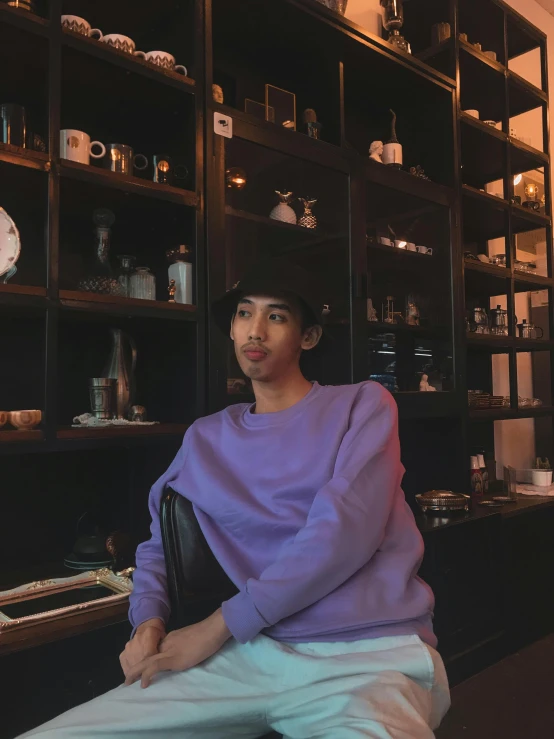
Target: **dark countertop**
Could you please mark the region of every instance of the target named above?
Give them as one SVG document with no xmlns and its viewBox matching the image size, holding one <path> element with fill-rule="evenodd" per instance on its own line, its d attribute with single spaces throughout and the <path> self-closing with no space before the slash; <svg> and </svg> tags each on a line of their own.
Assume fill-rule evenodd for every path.
<svg viewBox="0 0 554 739">
<path fill-rule="evenodd" d="M 517 501 L 513 503 L 508 503 L 500 507 L 489 508 L 474 503 L 468 512 L 453 513 L 449 516 L 445 516 L 435 513 L 417 514 L 415 518 L 419 529 L 423 534 L 491 516 L 500 516 L 504 518 L 508 518 L 541 508 L 554 507 L 554 497 L 518 495 Z"/>
</svg>

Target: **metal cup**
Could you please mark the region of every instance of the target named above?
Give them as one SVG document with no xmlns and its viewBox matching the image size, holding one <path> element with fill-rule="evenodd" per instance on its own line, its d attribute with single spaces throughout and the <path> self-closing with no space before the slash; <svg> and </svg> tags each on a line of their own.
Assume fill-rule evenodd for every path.
<svg viewBox="0 0 554 739">
<path fill-rule="evenodd" d="M 113 418 L 113 407 L 117 380 L 110 378 L 89 378 L 89 388 L 91 407 L 91 411 L 98 419 L 109 420 Z"/>
<path fill-rule="evenodd" d="M 23 148 L 26 147 L 27 125 L 25 108 L 18 104 L 12 103 L 0 104 L 0 142 Z"/>
</svg>

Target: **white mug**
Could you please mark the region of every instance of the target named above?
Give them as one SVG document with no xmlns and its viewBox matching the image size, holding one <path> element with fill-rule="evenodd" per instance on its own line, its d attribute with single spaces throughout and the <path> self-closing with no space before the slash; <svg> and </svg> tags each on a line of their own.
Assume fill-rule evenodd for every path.
<svg viewBox="0 0 554 739">
<path fill-rule="evenodd" d="M 90 37 L 96 37 L 100 40 L 103 36 L 102 32 L 98 29 L 93 29 L 88 21 L 81 17 L 74 15 L 61 15 L 61 21 L 62 27 L 68 30 Z"/>
<path fill-rule="evenodd" d="M 144 60 L 168 70 L 172 71 L 181 72 L 184 76 L 188 76 L 188 72 L 186 67 L 182 65 L 177 65 L 174 56 L 167 52 L 161 51 L 151 51 L 147 53 L 140 51 L 135 51 L 133 55 L 143 58 Z"/>
<path fill-rule="evenodd" d="M 101 37 L 99 40 L 116 49 L 133 55 L 135 51 L 135 42 L 131 38 L 121 34 L 108 34 Z"/>
<path fill-rule="evenodd" d="M 433 254 L 433 250 L 431 247 L 421 246 L 416 246 L 416 251 L 420 253 L 425 254 L 431 255 Z"/>
<path fill-rule="evenodd" d="M 394 245 L 396 248 L 403 249 L 405 250 L 407 246 L 407 242 L 404 240 L 397 239 L 394 241 Z"/>
<path fill-rule="evenodd" d="M 386 237 L 380 237 L 379 240 L 380 243 L 387 246 L 394 246 L 394 242 L 390 239 Z"/>
<path fill-rule="evenodd" d="M 481 118 L 480 117 L 479 111 L 476 109 L 468 109 L 463 111 L 466 114 L 477 119 Z"/>
<path fill-rule="evenodd" d="M 74 129 L 65 129 L 60 131 L 60 157 L 66 159 L 84 164 L 90 164 L 90 157 L 97 159 L 102 158 L 106 153 L 106 148 L 100 141 L 91 141 L 89 135 L 82 131 Z M 94 146 L 100 147 L 101 153 L 98 154 L 91 151 Z"/>
<path fill-rule="evenodd" d="M 406 245 L 406 249 L 409 251 L 415 252 L 416 251 L 416 247 L 415 243 L 409 242 Z"/>
</svg>

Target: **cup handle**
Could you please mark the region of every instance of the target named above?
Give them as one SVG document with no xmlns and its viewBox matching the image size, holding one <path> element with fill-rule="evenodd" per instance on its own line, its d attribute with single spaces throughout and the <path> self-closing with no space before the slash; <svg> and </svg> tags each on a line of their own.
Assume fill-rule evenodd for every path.
<svg viewBox="0 0 554 739">
<path fill-rule="evenodd" d="M 105 156 L 106 154 L 106 148 L 102 142 L 98 141 L 93 141 L 90 145 L 90 155 L 92 158 L 99 159 Z M 93 153 L 92 148 L 93 146 L 97 146 L 101 148 L 101 152 L 102 153 L 98 154 Z"/>
<path fill-rule="evenodd" d="M 544 335 L 544 331 L 541 327 L 537 326 L 535 328 L 536 331 L 540 331 L 540 336 L 537 336 L 537 339 L 543 339 Z"/>
<path fill-rule="evenodd" d="M 139 57 L 144 60 L 146 60 L 146 53 L 138 50 L 133 52 L 133 55 Z"/>
<path fill-rule="evenodd" d="M 433 249 L 432 247 L 428 247 L 426 253 L 428 255 L 433 255 Z"/>
<path fill-rule="evenodd" d="M 142 154 L 139 153 L 134 155 L 133 160 L 134 168 L 140 171 L 145 170 L 148 166 L 148 160 L 146 156 Z M 141 166 L 138 165 L 136 161 L 140 159 L 145 163 Z"/>
<path fill-rule="evenodd" d="M 185 76 L 188 76 L 188 72 L 186 67 L 182 65 L 177 65 L 174 67 L 174 71 L 177 72 L 181 73 Z"/>
<path fill-rule="evenodd" d="M 178 179 L 185 179 L 189 176 L 189 171 L 186 165 L 176 165 L 174 169 L 174 176 Z"/>
<path fill-rule="evenodd" d="M 102 41 L 103 37 L 103 34 L 100 29 L 94 28 L 92 29 L 91 29 L 89 33 L 89 37 L 94 38 L 99 41 Z"/>
</svg>

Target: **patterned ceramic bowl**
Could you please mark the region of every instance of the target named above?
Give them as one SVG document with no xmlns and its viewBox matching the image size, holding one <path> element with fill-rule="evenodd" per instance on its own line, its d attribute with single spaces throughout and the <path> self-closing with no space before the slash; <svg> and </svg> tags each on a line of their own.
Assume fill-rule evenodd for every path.
<svg viewBox="0 0 554 739">
<path fill-rule="evenodd" d="M 10 423 L 18 430 L 29 430 L 37 426 L 42 420 L 42 410 L 23 410 L 21 411 L 11 411 L 9 414 Z"/>
<path fill-rule="evenodd" d="M 0 411 L 0 428 L 1 428 L 7 423 L 9 415 L 9 412 L 5 411 Z"/>
</svg>

